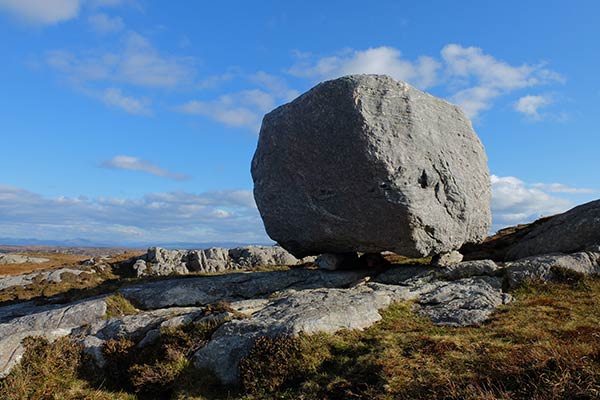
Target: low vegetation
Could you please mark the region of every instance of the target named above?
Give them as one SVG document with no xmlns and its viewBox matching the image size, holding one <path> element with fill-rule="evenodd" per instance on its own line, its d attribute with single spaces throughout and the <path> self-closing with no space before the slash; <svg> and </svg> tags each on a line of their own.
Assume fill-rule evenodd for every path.
<svg viewBox="0 0 600 400">
<path fill-rule="evenodd" d="M 193 369 L 189 357 L 206 342 L 219 324 L 192 324 L 166 330 L 155 345 L 139 352 L 129 340 L 110 341 L 105 348 L 110 374 L 99 380 L 88 380 L 95 374 L 84 373 L 86 361 L 68 339 L 61 339 L 51 344 L 38 340 L 29 341 L 23 362 L 0 384 L 0 399 L 247 399 L 566 399 L 600 399 L 600 278 L 565 272 L 557 283 L 528 282 L 513 292 L 516 302 L 500 309 L 486 326 L 460 328 L 440 327 L 414 314 L 409 303 L 398 303 L 383 312 L 383 320 L 367 330 L 277 339 L 258 338 L 252 352 L 241 362 L 242 388 L 221 387 L 210 373 Z"/>
</svg>

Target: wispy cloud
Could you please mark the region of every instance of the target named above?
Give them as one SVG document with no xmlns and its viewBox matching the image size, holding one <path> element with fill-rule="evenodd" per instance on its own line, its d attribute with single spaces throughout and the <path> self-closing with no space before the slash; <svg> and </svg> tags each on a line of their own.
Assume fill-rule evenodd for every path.
<svg viewBox="0 0 600 400">
<path fill-rule="evenodd" d="M 24 23 L 39 26 L 52 25 L 78 18 L 84 6 L 89 6 L 94 9 L 118 6 L 125 4 L 136 4 L 136 0 L 0 0 L 0 10 L 8 13 L 18 20 Z M 116 20 L 112 19 L 112 28 L 114 29 Z M 107 20 L 103 21 L 94 21 L 101 23 L 111 22 Z"/>
<path fill-rule="evenodd" d="M 585 188 L 578 188 L 558 183 L 534 183 L 532 186 L 539 189 L 554 193 L 582 194 L 591 194 L 599 192 L 593 189 Z"/>
<path fill-rule="evenodd" d="M 145 115 L 147 116 L 153 114 L 149 107 L 149 99 L 141 99 L 134 97 L 124 95 L 120 89 L 116 88 L 108 88 L 97 95 L 104 103 L 112 107 L 121 109 L 128 113 L 136 115 Z"/>
<path fill-rule="evenodd" d="M 47 197 L 19 188 L 0 185 L 0 237 L 35 237 L 39 239 L 80 238 L 101 242 L 109 242 L 118 244 L 173 242 L 173 238 L 182 242 L 214 242 L 269 243 L 250 191 L 242 190 L 196 193 L 183 192 L 151 193 L 139 198 L 128 199 L 124 198 Z"/>
<path fill-rule="evenodd" d="M 442 49 L 441 55 L 445 65 L 446 73 L 451 85 L 458 87 L 468 86 L 451 96 L 451 100 L 462 106 L 469 117 L 476 118 L 481 111 L 491 108 L 494 99 L 498 97 L 520 89 L 564 81 L 561 75 L 547 68 L 542 64 L 531 65 L 527 64 L 511 65 L 488 54 L 484 53 L 482 49 L 477 47 L 466 47 L 456 44 L 449 44 Z"/>
<path fill-rule="evenodd" d="M 99 53 L 91 56 L 85 55 L 79 55 L 61 50 L 50 51 L 46 55 L 46 61 L 49 66 L 62 73 L 71 81 L 80 85 L 93 82 L 117 82 L 130 85 L 153 88 L 172 88 L 192 83 L 195 75 L 194 61 L 190 58 L 183 58 L 161 54 L 146 37 L 134 32 L 126 34 L 122 47 L 116 51 Z"/>
<path fill-rule="evenodd" d="M 253 89 L 222 95 L 215 99 L 207 100 L 192 100 L 175 107 L 176 111 L 187 114 L 203 116 L 231 127 L 245 128 L 258 133 L 263 115 L 281 103 L 289 101 L 298 95 L 298 92 L 288 87 L 284 79 L 264 72 L 245 75 L 246 79 L 251 83 L 261 87 Z"/>
<path fill-rule="evenodd" d="M 366 73 L 375 74 L 386 74 L 396 79 L 410 82 L 420 88 L 428 88 L 435 84 L 437 77 L 437 72 L 441 65 L 433 57 L 421 56 L 415 61 L 410 61 L 403 58 L 401 53 L 398 49 L 383 46 L 361 50 L 348 49 L 337 55 L 325 57 L 315 60 L 308 54 L 299 53 L 300 57 L 297 63 L 289 69 L 289 73 L 295 76 L 322 80 L 334 78 L 344 75 Z"/>
<path fill-rule="evenodd" d="M 98 13 L 92 15 L 88 17 L 88 22 L 94 31 L 100 34 L 106 34 L 119 32 L 124 29 L 125 25 L 121 17 L 116 16 L 112 17 L 104 13 Z"/>
<path fill-rule="evenodd" d="M 530 118 L 534 120 L 538 120 L 542 119 L 542 115 L 539 112 L 540 109 L 549 105 L 552 104 L 553 100 L 549 95 L 527 95 L 518 99 L 514 106 L 515 110 L 519 112 L 524 114 Z"/>
<path fill-rule="evenodd" d="M 25 23 L 39 25 L 51 25 L 69 20 L 78 17 L 81 6 L 81 0 L 0 0 L 0 9 L 9 13 L 19 20 Z"/>
<path fill-rule="evenodd" d="M 102 162 L 101 166 L 106 168 L 126 170 L 138 171 L 161 177 L 167 178 L 179 181 L 189 179 L 187 175 L 177 173 L 164 169 L 153 163 L 139 158 L 123 155 L 118 155 L 109 160 Z"/>
<path fill-rule="evenodd" d="M 406 81 L 419 88 L 443 87 L 449 92 L 448 99 L 461 106 L 470 118 L 476 118 L 481 112 L 491 108 L 496 98 L 525 88 L 564 82 L 564 78 L 559 74 L 545 67 L 544 63 L 512 65 L 496 58 L 477 47 L 465 47 L 458 44 L 449 44 L 443 47 L 438 58 L 424 55 L 414 60 L 408 60 L 402 57 L 400 50 L 392 47 L 376 47 L 363 50 L 346 49 L 337 54 L 320 57 L 315 57 L 309 53 L 296 52 L 297 62 L 287 71 L 294 76 L 322 80 L 349 74 L 369 73 L 386 74 L 396 79 Z"/>
</svg>

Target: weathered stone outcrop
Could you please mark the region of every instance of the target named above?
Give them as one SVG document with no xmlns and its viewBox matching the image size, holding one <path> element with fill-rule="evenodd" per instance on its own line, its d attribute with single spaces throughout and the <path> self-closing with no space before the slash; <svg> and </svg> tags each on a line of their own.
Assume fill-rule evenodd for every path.
<svg viewBox="0 0 600 400">
<path fill-rule="evenodd" d="M 511 262 L 505 263 L 505 272 L 508 286 L 512 288 L 526 280 L 531 279 L 539 279 L 545 281 L 549 281 L 554 280 L 557 274 L 556 268 L 558 268 L 588 275 L 595 274 L 600 274 L 600 252 L 579 252 L 571 254 L 554 254 L 529 257 Z"/>
<path fill-rule="evenodd" d="M 530 256 L 551 253 L 571 253 L 594 248 L 600 246 L 600 199 L 576 207 L 564 213 L 546 219 L 539 223 L 509 249 L 506 256 L 507 260 L 515 260 Z"/>
<path fill-rule="evenodd" d="M 449 252 L 459 248 L 466 242 L 476 242 L 485 238 L 491 224 L 490 203 L 490 181 L 485 151 L 466 116 L 460 108 L 389 77 L 376 75 L 354 75 L 321 83 L 295 100 L 272 111 L 264 117 L 257 149 L 252 162 L 255 198 L 269 236 L 297 257 L 330 253 L 393 251 L 405 256 L 423 256 Z"/>
<path fill-rule="evenodd" d="M 16 254 L 0 254 L 0 265 L 10 264 L 29 263 L 42 263 L 50 261 L 50 260 L 46 258 L 36 257 L 32 257 L 24 255 Z"/>
<path fill-rule="evenodd" d="M 101 298 L 77 302 L 71 304 L 40 308 L 30 307 L 28 314 L 14 318 L 0 324 L 0 377 L 5 376 L 15 364 L 19 361 L 23 354 L 24 348 L 21 341 L 28 336 L 41 336 L 51 340 L 63 336 L 69 335 L 72 330 L 85 324 L 91 323 L 101 318 L 105 315 L 107 307 L 106 302 Z"/>
<path fill-rule="evenodd" d="M 151 275 L 156 276 L 177 274 L 181 275 L 193 272 L 205 272 L 210 273 L 231 270 L 242 270 L 262 266 L 295 265 L 314 260 L 314 258 L 298 259 L 279 246 L 249 246 L 228 249 L 224 248 L 212 248 L 201 250 L 171 250 L 158 247 L 149 248 L 147 254 L 138 259 L 133 267 L 137 276 Z"/>
<path fill-rule="evenodd" d="M 104 320 L 108 302 L 102 297 L 59 305 L 53 304 L 39 305 L 31 301 L 0 307 L 0 375 L 5 375 L 21 356 L 24 350 L 21 341 L 28 336 L 41 336 L 51 339 L 70 334 L 101 367 L 104 363 L 101 346 L 109 339 L 126 338 L 133 340 L 139 349 L 159 339 L 163 328 L 215 319 L 220 326 L 206 345 L 195 353 L 193 360 L 196 367 L 209 368 L 224 382 L 237 382 L 239 362 L 250 350 L 256 338 L 260 336 L 297 335 L 301 333 L 336 332 L 342 329 L 364 329 L 381 319 L 380 311 L 395 301 L 414 300 L 414 311 L 438 324 L 454 326 L 478 325 L 488 319 L 496 308 L 513 300 L 506 290 L 528 279 L 549 280 L 566 277 L 563 268 L 586 274 L 600 273 L 600 251 L 587 251 L 573 254 L 556 254 L 532 257 L 503 264 L 487 260 L 461 262 L 444 268 L 421 265 L 340 271 L 330 271 L 301 268 L 270 272 L 242 272 L 210 276 L 170 278 L 161 281 L 140 283 L 122 288 L 119 292 L 140 309 L 138 314 Z M 223 307 L 212 307 L 217 302 L 229 302 Z"/>
<path fill-rule="evenodd" d="M 20 286 L 27 286 L 32 284 L 35 282 L 43 282 L 60 283 L 63 278 L 63 274 L 79 275 L 85 273 L 91 274 L 96 272 L 92 270 L 82 270 L 70 268 L 58 268 L 58 269 L 47 271 L 36 272 L 28 274 L 4 277 L 0 277 L 0 291 L 11 287 Z"/>
</svg>

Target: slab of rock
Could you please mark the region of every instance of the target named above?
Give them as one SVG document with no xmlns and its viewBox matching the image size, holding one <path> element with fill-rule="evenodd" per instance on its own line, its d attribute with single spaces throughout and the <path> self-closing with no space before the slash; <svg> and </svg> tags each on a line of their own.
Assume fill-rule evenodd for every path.
<svg viewBox="0 0 600 400">
<path fill-rule="evenodd" d="M 496 263 L 491 260 L 475 260 L 473 261 L 467 261 L 454 265 L 449 266 L 440 271 L 439 274 L 444 278 L 450 280 L 454 280 L 476 276 L 492 276 L 497 275 L 500 268 Z"/>
<path fill-rule="evenodd" d="M 506 255 L 506 260 L 515 260 L 535 255 L 554 253 L 571 253 L 580 251 L 600 245 L 600 199 L 576 207 L 564 213 L 551 217 L 536 225 L 533 229 L 510 248 Z"/>
<path fill-rule="evenodd" d="M 428 318 L 438 325 L 461 326 L 479 325 L 487 320 L 495 309 L 500 305 L 507 304 L 512 301 L 512 296 L 502 292 L 502 278 L 494 277 L 475 277 L 440 283 L 435 289 L 421 296 L 417 309 L 419 314 Z"/>
<path fill-rule="evenodd" d="M 199 306 L 215 303 L 221 301 L 236 301 L 246 299 L 266 298 L 281 290 L 294 289 L 344 287 L 353 283 L 367 275 L 367 271 L 347 271 L 333 272 L 303 269 L 295 269 L 287 271 L 259 272 L 251 273 L 239 273 L 191 278 L 182 278 L 134 285 L 120 289 L 121 294 L 141 309 L 155 309 L 169 307 Z"/>
<path fill-rule="evenodd" d="M 36 312 L 32 309 L 32 313 L 11 319 L 0 324 L 0 377 L 6 376 L 23 355 L 24 349 L 21 343 L 24 338 L 30 336 L 41 336 L 51 340 L 61 336 L 69 335 L 74 328 L 97 321 L 105 315 L 107 306 L 103 298 L 96 298 L 65 305 L 61 305 L 48 308 Z"/>
<path fill-rule="evenodd" d="M 238 365 L 241 359 L 247 355 L 255 339 L 260 336 L 295 336 L 302 332 L 308 334 L 319 332 L 333 333 L 343 329 L 363 329 L 380 320 L 379 310 L 388 307 L 393 301 L 409 299 L 415 297 L 407 288 L 377 284 L 366 284 L 347 289 L 315 289 L 289 292 L 286 296 L 271 300 L 268 305 L 248 319 L 232 321 L 225 324 L 216 331 L 208 345 L 197 352 L 194 357 L 194 365 L 199 368 L 207 368 L 213 371 L 223 383 L 236 383 L 239 379 Z"/>
<path fill-rule="evenodd" d="M 401 255 L 418 257 L 448 252 L 459 248 L 464 242 L 477 242 L 485 238 L 491 224 L 490 199 L 490 180 L 485 151 L 470 122 L 460 108 L 389 77 L 378 75 L 353 75 L 321 83 L 295 100 L 272 111 L 264 117 L 257 147 L 252 163 L 255 199 L 269 236 L 297 257 L 327 253 L 368 252 L 392 251 Z"/>
</svg>

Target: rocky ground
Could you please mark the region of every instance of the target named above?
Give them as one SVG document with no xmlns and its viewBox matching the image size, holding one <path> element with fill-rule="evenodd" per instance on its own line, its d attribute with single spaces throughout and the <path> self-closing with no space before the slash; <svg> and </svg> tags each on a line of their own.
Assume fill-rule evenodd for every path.
<svg viewBox="0 0 600 400">
<path fill-rule="evenodd" d="M 185 326 L 210 324 L 213 328 L 210 335 L 187 356 L 195 369 L 209 371 L 224 384 L 240 384 L 240 365 L 260 338 L 280 338 L 365 329 L 382 319 L 382 311 L 394 304 L 409 302 L 414 313 L 442 326 L 460 327 L 483 325 L 496 309 L 513 301 L 513 291 L 524 282 L 538 281 L 549 282 L 564 277 L 566 271 L 588 275 L 600 273 L 600 252 L 594 251 L 536 256 L 508 262 L 495 262 L 489 259 L 467 261 L 444 268 L 436 267 L 388 255 L 388 261 L 366 268 L 332 271 L 317 269 L 313 263 L 295 259 L 280 248 L 255 247 L 229 250 L 177 251 L 153 248 L 143 255 L 124 260 L 98 256 L 67 267 L 15 276 L 0 278 L 0 292 L 5 295 L 0 311 L 0 373 L 6 377 L 25 354 L 24 338 L 34 336 L 53 341 L 60 337 L 68 337 L 80 346 L 99 369 L 107 367 L 107 345 L 126 340 L 141 351 L 158 343 L 166 329 Z M 92 282 L 87 286 L 76 286 L 83 281 Z M 29 290 L 39 296 L 27 296 Z"/>
</svg>

